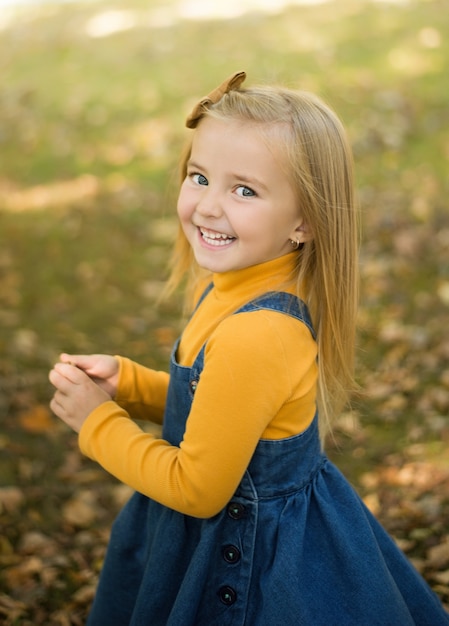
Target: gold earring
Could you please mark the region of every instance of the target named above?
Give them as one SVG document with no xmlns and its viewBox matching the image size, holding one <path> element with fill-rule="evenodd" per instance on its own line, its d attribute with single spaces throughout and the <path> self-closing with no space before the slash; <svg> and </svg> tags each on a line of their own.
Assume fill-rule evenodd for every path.
<svg viewBox="0 0 449 626">
<path fill-rule="evenodd" d="M 294 250 L 297 250 L 299 247 L 300 246 L 300 242 L 297 240 L 290 240 L 290 243 Z"/>
</svg>

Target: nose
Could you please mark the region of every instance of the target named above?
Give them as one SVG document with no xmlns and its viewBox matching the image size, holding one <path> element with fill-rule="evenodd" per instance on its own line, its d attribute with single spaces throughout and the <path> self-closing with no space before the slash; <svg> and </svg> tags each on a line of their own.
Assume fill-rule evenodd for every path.
<svg viewBox="0 0 449 626">
<path fill-rule="evenodd" d="M 201 215 L 207 217 L 220 217 L 223 212 L 222 195 L 218 191 L 213 189 L 209 186 L 203 188 L 200 198 L 196 206 L 196 212 Z"/>
</svg>

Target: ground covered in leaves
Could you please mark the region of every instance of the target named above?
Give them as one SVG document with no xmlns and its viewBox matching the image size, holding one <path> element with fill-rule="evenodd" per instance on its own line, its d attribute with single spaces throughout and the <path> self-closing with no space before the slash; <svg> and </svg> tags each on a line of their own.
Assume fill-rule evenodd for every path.
<svg viewBox="0 0 449 626">
<path fill-rule="evenodd" d="M 236 69 L 247 69 L 250 83 L 276 81 L 317 92 L 332 104 L 343 119 L 353 144 L 363 221 L 362 282 L 358 360 L 359 393 L 351 410 L 342 415 L 327 446 L 330 455 L 447 606 L 449 602 L 449 226 L 447 165 L 449 154 L 447 68 L 449 64 L 449 16 L 443 0 L 412 0 L 400 3 L 347 0 L 308 6 L 293 3 L 277 12 L 258 11 L 254 2 L 208 3 L 223 12 L 220 17 L 208 15 L 209 8 L 197 2 L 130 0 L 126 3 L 71 3 L 0 13 L 0 63 L 5 77 L 0 87 L 0 620 L 6 626 L 76 626 L 84 624 L 102 562 L 112 520 L 131 492 L 78 453 L 76 437 L 50 415 L 47 373 L 60 351 L 123 353 L 150 366 L 165 368 L 171 345 L 182 325 L 179 299 L 157 306 L 176 227 L 174 193 L 177 157 L 186 136 L 182 120 L 194 100 Z"/>
</svg>

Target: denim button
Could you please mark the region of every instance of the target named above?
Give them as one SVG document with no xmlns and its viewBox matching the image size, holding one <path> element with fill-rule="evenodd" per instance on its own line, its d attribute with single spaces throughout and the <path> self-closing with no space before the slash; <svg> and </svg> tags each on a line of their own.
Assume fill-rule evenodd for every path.
<svg viewBox="0 0 449 626">
<path fill-rule="evenodd" d="M 227 511 L 228 516 L 233 519 L 236 520 L 240 519 L 245 515 L 246 511 L 246 510 L 245 506 L 239 503 L 235 502 L 231 502 L 228 506 Z"/>
<path fill-rule="evenodd" d="M 236 546 L 232 545 L 228 545 L 223 548 L 222 553 L 223 557 L 226 562 L 230 564 L 234 564 L 238 562 L 240 559 L 241 555 L 239 550 Z"/>
<path fill-rule="evenodd" d="M 196 390 L 198 384 L 198 380 L 194 380 L 190 381 L 190 389 L 193 394 Z"/>
<path fill-rule="evenodd" d="M 228 586 L 223 586 L 218 592 L 219 597 L 222 603 L 228 606 L 234 604 L 237 598 L 237 593 L 232 587 Z"/>
</svg>

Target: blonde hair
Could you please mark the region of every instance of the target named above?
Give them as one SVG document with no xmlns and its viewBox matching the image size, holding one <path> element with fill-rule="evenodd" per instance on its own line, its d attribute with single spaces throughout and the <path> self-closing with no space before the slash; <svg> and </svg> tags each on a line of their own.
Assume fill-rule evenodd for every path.
<svg viewBox="0 0 449 626">
<path fill-rule="evenodd" d="M 256 124 L 265 139 L 279 150 L 284 150 L 287 172 L 297 193 L 299 211 L 313 237 L 298 249 L 297 276 L 297 291 L 309 307 L 317 337 L 319 374 L 317 400 L 320 418 L 320 430 L 323 440 L 338 412 L 343 408 L 354 388 L 354 362 L 356 321 L 358 298 L 358 255 L 359 239 L 358 212 L 355 206 L 354 195 L 352 154 L 343 126 L 333 111 L 316 96 L 283 88 L 264 86 L 230 91 L 205 111 L 203 115 L 225 120 L 234 120 Z M 168 285 L 171 290 L 188 274 L 190 285 L 195 284 L 201 275 L 188 242 L 180 228 L 172 259 L 172 270 Z M 185 178 L 187 161 L 191 152 L 188 145 L 181 161 L 181 178 Z"/>
</svg>

